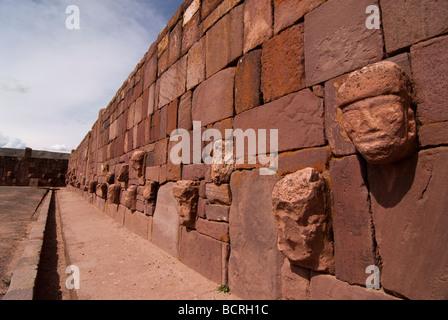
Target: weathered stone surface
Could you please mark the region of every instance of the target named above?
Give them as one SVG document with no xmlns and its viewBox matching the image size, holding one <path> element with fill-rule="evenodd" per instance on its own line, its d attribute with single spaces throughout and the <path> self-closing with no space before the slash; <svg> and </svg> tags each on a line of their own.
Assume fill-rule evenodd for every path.
<svg viewBox="0 0 448 320">
<path fill-rule="evenodd" d="M 409 46 L 413 44 L 440 34 L 448 32 L 448 23 L 446 18 L 448 15 L 448 2 L 441 0 L 385 0 L 381 0 L 382 21 L 387 52 L 390 53 Z"/>
<path fill-rule="evenodd" d="M 107 197 L 107 190 L 108 188 L 106 183 L 100 183 L 102 184 L 98 184 L 96 188 L 96 195 L 101 199 L 106 199 Z"/>
<path fill-rule="evenodd" d="M 229 247 L 229 244 L 216 240 L 184 227 L 181 227 L 179 258 L 181 262 L 192 268 L 207 278 L 219 284 L 223 284 L 227 283 L 227 263 Z"/>
<path fill-rule="evenodd" d="M 390 290 L 410 299 L 448 299 L 448 289 L 446 282 L 448 259 L 448 252 L 442 249 L 443 245 L 448 242 L 446 211 L 448 204 L 447 198 L 448 188 L 446 181 L 447 174 L 448 148 L 437 148 L 422 151 L 410 158 L 394 164 L 385 166 L 368 166 L 368 176 L 371 193 L 372 208 L 376 239 L 383 264 L 381 278 L 381 284 L 385 289 Z"/>
<path fill-rule="evenodd" d="M 365 271 L 368 266 L 375 265 L 374 246 L 372 237 L 371 220 L 369 209 L 369 194 L 365 182 L 365 171 L 363 167 L 362 159 L 355 155 L 346 157 L 342 159 L 335 159 L 331 161 L 330 168 L 330 180 L 332 192 L 333 220 L 335 264 L 336 277 L 340 280 L 355 284 L 364 285 L 367 277 Z"/>
<path fill-rule="evenodd" d="M 231 179 L 231 189 L 234 196 L 229 216 L 230 228 L 231 250 L 229 262 L 229 286 L 234 293 L 245 299 L 279 299 L 281 295 L 281 269 L 284 258 L 277 248 L 277 228 L 272 210 L 271 197 L 272 191 L 277 180 L 276 176 L 261 176 L 257 170 L 251 171 L 238 171 L 233 173 Z"/>
<path fill-rule="evenodd" d="M 208 236 L 214 239 L 225 242 L 229 242 L 229 224 L 227 223 L 222 223 L 213 221 L 209 221 L 204 219 L 198 219 L 196 223 L 196 230 L 200 233 Z"/>
<path fill-rule="evenodd" d="M 278 248 L 293 264 L 313 270 L 334 273 L 333 244 L 331 238 L 331 222 L 329 216 L 329 204 L 327 183 L 321 174 L 313 168 L 307 168 L 286 176 L 275 185 L 272 195 L 272 201 L 273 209 L 278 228 Z"/>
<path fill-rule="evenodd" d="M 232 201 L 232 196 L 230 190 L 229 184 L 223 184 L 219 186 L 212 183 L 208 183 L 210 184 L 206 184 L 206 196 L 209 202 L 213 204 L 219 204 L 230 205 Z"/>
<path fill-rule="evenodd" d="M 113 173 L 107 173 L 106 178 L 106 183 L 110 184 L 114 184 L 115 178 L 115 174 Z"/>
<path fill-rule="evenodd" d="M 136 234 L 144 239 L 148 239 L 148 232 L 152 218 L 147 216 L 143 213 L 136 211 L 132 212 L 128 210 L 128 211 L 125 212 L 124 222 L 124 226 L 129 230 Z"/>
<path fill-rule="evenodd" d="M 396 297 L 386 294 L 382 291 L 375 290 L 357 286 L 353 286 L 345 282 L 339 280 L 335 277 L 330 275 L 320 275 L 319 274 L 311 276 L 310 291 L 310 299 L 313 300 L 398 300 Z"/>
<path fill-rule="evenodd" d="M 432 123 L 448 120 L 448 49 L 448 36 L 437 38 L 416 45 L 411 48 L 411 55 L 412 67 L 415 85 L 418 106 L 417 113 L 419 120 L 424 123 Z M 446 8 L 448 5 L 445 1 Z"/>
<path fill-rule="evenodd" d="M 370 5 L 379 5 L 377 0 L 347 0 L 342 2 L 338 1 L 327 1 L 305 16 L 305 44 L 306 85 L 311 86 L 322 82 L 382 59 L 383 55 L 383 42 L 381 30 L 371 29 L 366 28 L 366 8 Z"/>
<path fill-rule="evenodd" d="M 236 72 L 235 81 L 235 107 L 236 115 L 244 111 L 251 109 L 260 105 L 262 101 L 261 96 L 261 50 L 255 50 L 245 55 L 239 60 Z"/>
<path fill-rule="evenodd" d="M 202 126 L 205 126 L 226 118 L 233 116 L 234 81 L 235 73 L 235 68 L 230 68 L 220 72 L 204 82 L 196 88 L 193 95 L 192 110 L 192 121 L 201 121 Z"/>
<path fill-rule="evenodd" d="M 189 91 L 196 86 L 204 80 L 205 80 L 205 37 L 201 39 L 201 40 L 194 44 L 188 53 L 187 83 L 186 87 Z"/>
<path fill-rule="evenodd" d="M 313 168 L 320 172 L 324 171 L 329 160 L 330 156 L 330 151 L 328 147 L 322 147 L 320 148 L 315 148 L 302 150 L 293 152 L 289 152 L 283 153 L 279 155 L 279 166 L 277 174 L 280 175 L 288 174 L 309 167 Z"/>
<path fill-rule="evenodd" d="M 124 206 L 130 210 L 135 210 L 136 200 L 137 190 L 137 186 L 131 186 L 124 192 L 123 193 L 124 197 L 124 201 L 122 203 Z"/>
<path fill-rule="evenodd" d="M 166 105 L 186 92 L 186 80 L 187 60 L 184 56 L 162 75 L 158 81 L 159 92 L 158 105 L 158 109 Z"/>
<path fill-rule="evenodd" d="M 180 99 L 178 113 L 178 128 L 180 129 L 184 129 L 188 131 L 192 130 L 193 128 L 192 117 L 192 95 L 191 91 L 188 91 L 187 93 L 183 95 Z"/>
<path fill-rule="evenodd" d="M 209 78 L 216 73 L 224 68 L 230 63 L 238 58 L 242 54 L 243 48 L 243 7 L 240 6 L 235 8 L 227 15 L 217 22 L 206 34 L 206 78 Z"/>
<path fill-rule="evenodd" d="M 263 44 L 262 61 L 261 89 L 263 93 L 263 100 L 267 102 L 277 99 L 285 95 L 299 90 L 305 87 L 304 44 L 304 31 L 303 24 L 299 24 L 288 29 L 277 35 Z"/>
<path fill-rule="evenodd" d="M 199 40 L 202 34 L 202 26 L 200 22 L 200 12 L 196 12 L 196 13 L 192 15 L 188 22 L 186 22 L 186 15 L 184 15 L 182 43 L 182 55 L 186 54 L 191 47 Z M 195 1 L 191 4 L 198 3 L 198 1 Z"/>
<path fill-rule="evenodd" d="M 157 54 L 156 56 L 155 54 L 148 57 L 144 68 L 144 81 L 143 90 L 147 89 L 155 82 L 157 74 Z"/>
<path fill-rule="evenodd" d="M 158 183 L 154 181 L 148 181 L 145 186 L 143 190 L 143 198 L 147 201 L 155 201 L 157 196 L 158 187 Z"/>
<path fill-rule="evenodd" d="M 168 136 L 171 136 L 172 132 L 178 128 L 177 122 L 178 116 L 178 99 L 173 100 L 168 106 L 167 113 L 167 123 L 166 132 Z"/>
<path fill-rule="evenodd" d="M 96 189 L 98 182 L 94 180 L 90 180 L 92 181 L 89 181 L 88 188 L 88 192 L 91 193 L 91 194 L 96 192 Z"/>
<path fill-rule="evenodd" d="M 160 167 L 158 166 L 152 166 L 146 168 L 146 179 L 147 179 L 151 181 L 158 182 L 159 180 L 160 171 Z"/>
<path fill-rule="evenodd" d="M 282 276 L 282 300 L 309 300 L 310 288 L 310 270 L 291 264 L 288 259 L 285 259 L 283 266 L 281 270 Z"/>
<path fill-rule="evenodd" d="M 337 92 L 340 87 L 347 79 L 348 75 L 344 75 L 335 79 L 330 80 L 325 83 L 325 134 L 333 154 L 337 156 L 343 156 L 357 153 L 356 149 L 344 129 L 342 121 L 342 110 L 338 108 L 337 97 Z"/>
<path fill-rule="evenodd" d="M 276 34 L 283 29 L 292 25 L 306 14 L 314 9 L 326 0 L 274 0 L 274 30 L 275 34 Z"/>
<path fill-rule="evenodd" d="M 135 172 L 137 176 L 138 177 L 142 177 L 144 173 L 145 160 L 146 152 L 142 151 L 137 151 L 132 154 L 130 161 L 130 165 Z"/>
<path fill-rule="evenodd" d="M 272 36 L 272 5 L 270 0 L 246 0 L 244 10 L 244 54 L 261 44 Z"/>
<path fill-rule="evenodd" d="M 127 165 L 122 165 L 119 169 L 117 175 L 117 181 L 120 182 L 127 182 L 129 177 L 129 166 Z"/>
<path fill-rule="evenodd" d="M 205 174 L 206 166 L 205 164 L 193 164 L 191 165 L 184 165 L 182 168 L 182 179 L 185 180 L 192 180 L 196 181 L 204 179 Z"/>
<path fill-rule="evenodd" d="M 206 204 L 208 205 L 205 205 L 205 216 L 208 220 L 212 221 L 216 221 L 229 222 L 229 218 L 230 206 Z"/>
<path fill-rule="evenodd" d="M 374 164 L 386 164 L 403 159 L 414 153 L 417 147 L 416 138 L 417 134 L 415 115 L 411 105 L 412 101 L 411 84 L 404 70 L 395 63 L 388 61 L 383 61 L 365 67 L 350 74 L 346 81 L 342 84 L 338 91 L 338 105 L 342 112 L 342 124 L 346 133 L 357 149 L 368 162 Z"/>
<path fill-rule="evenodd" d="M 174 184 L 173 191 L 173 195 L 177 202 L 177 211 L 180 217 L 180 225 L 186 226 L 190 228 L 194 228 L 196 220 L 197 215 L 198 197 L 199 188 L 197 182 L 188 180 L 182 180 Z"/>
<path fill-rule="evenodd" d="M 117 206 L 120 202 L 120 197 L 121 185 L 119 184 L 112 184 L 114 185 L 110 185 L 108 189 L 107 199 L 109 204 L 117 204 Z"/>
<path fill-rule="evenodd" d="M 441 122 L 441 123 L 426 125 L 419 127 L 419 135 L 420 143 L 422 147 L 445 145 L 448 145 L 448 122 Z"/>
<path fill-rule="evenodd" d="M 251 129 L 255 130 L 264 129 L 268 131 L 267 137 L 270 129 L 278 129 L 278 151 L 281 152 L 310 147 L 325 145 L 323 115 L 323 100 L 313 95 L 309 88 L 296 93 L 291 94 L 280 99 L 237 115 L 234 120 L 234 128 L 244 130 Z M 270 147 L 270 143 L 267 140 L 267 151 Z"/>
<path fill-rule="evenodd" d="M 201 12 L 202 16 L 202 19 L 204 19 L 222 2 L 222 0 L 203 0 L 202 3 L 202 8 Z"/>
<path fill-rule="evenodd" d="M 153 221 L 152 240 L 153 243 L 174 257 L 178 257 L 178 250 L 179 228 L 180 217 L 177 211 L 177 202 L 173 194 L 174 183 L 170 182 L 160 187 L 158 194 Z"/>
<path fill-rule="evenodd" d="M 169 39 L 168 54 L 168 60 L 169 66 L 173 64 L 179 59 L 181 55 L 182 43 L 182 21 L 179 21 L 170 33 Z"/>
</svg>

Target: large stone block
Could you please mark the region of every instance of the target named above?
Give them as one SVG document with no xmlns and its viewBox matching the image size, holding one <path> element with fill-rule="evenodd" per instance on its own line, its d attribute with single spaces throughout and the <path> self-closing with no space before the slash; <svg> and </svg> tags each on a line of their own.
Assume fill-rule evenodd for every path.
<svg viewBox="0 0 448 320">
<path fill-rule="evenodd" d="M 305 52 L 306 86 L 317 84 L 382 59 L 383 55 L 383 42 L 381 30 L 371 29 L 366 28 L 367 13 L 366 8 L 371 5 L 378 5 L 378 0 L 346 0 L 342 1 L 328 1 L 318 7 L 305 16 Z"/>
<path fill-rule="evenodd" d="M 421 41 L 447 32 L 448 28 L 447 15 L 448 17 L 448 5 L 447 1 L 441 0 L 381 0 L 382 18 L 382 22 L 384 31 L 384 35 L 387 52 L 391 53 Z"/>
<path fill-rule="evenodd" d="M 229 244 L 216 240 L 192 230 L 182 227 L 181 230 L 179 256 L 180 261 L 198 272 L 207 278 L 219 284 L 227 284 L 227 263 L 229 247 Z"/>
<path fill-rule="evenodd" d="M 124 221 L 124 226 L 129 230 L 144 239 L 148 239 L 149 233 L 148 233 L 150 225 L 150 223 L 152 219 L 151 217 L 147 217 L 145 214 L 138 211 L 131 212 L 130 210 L 127 210 L 125 214 Z"/>
<path fill-rule="evenodd" d="M 418 106 L 417 113 L 419 120 L 424 123 L 431 123 L 444 121 L 448 121 L 448 36 L 437 38 L 416 45 L 411 48 L 411 57 L 414 80 L 416 88 L 416 94 Z M 445 2 L 447 7 L 448 3 Z"/>
<path fill-rule="evenodd" d="M 410 299 L 448 299 L 448 287 L 446 282 L 448 261 L 448 252 L 442 248 L 448 241 L 448 220 L 446 216 L 448 201 L 444 195 L 448 194 L 447 174 L 448 148 L 438 148 L 422 151 L 406 160 L 387 166 L 368 166 L 368 176 L 371 193 L 373 217 L 376 238 L 382 262 L 381 284 L 385 289 L 390 290 Z"/>
<path fill-rule="evenodd" d="M 187 80 L 187 90 L 190 90 L 196 86 L 204 80 L 205 80 L 205 37 L 193 45 L 188 53 L 188 57 Z"/>
<path fill-rule="evenodd" d="M 335 79 L 330 80 L 325 83 L 325 133 L 333 154 L 337 156 L 342 156 L 356 153 L 356 149 L 344 129 L 342 121 L 343 118 L 342 111 L 338 106 L 337 101 L 337 92 L 339 88 L 347 79 L 348 75 L 344 75 Z"/>
<path fill-rule="evenodd" d="M 283 29 L 292 25 L 306 14 L 314 9 L 326 0 L 274 0 L 274 31 L 276 34 Z"/>
<path fill-rule="evenodd" d="M 325 144 L 324 132 L 323 109 L 323 100 L 313 95 L 309 88 L 296 93 L 291 94 L 280 99 L 237 115 L 234 120 L 234 129 L 240 129 L 244 131 L 248 129 L 258 130 L 263 129 L 267 130 L 267 135 L 270 129 L 278 129 L 278 151 L 280 152 L 310 147 L 321 146 Z M 270 145 L 268 141 L 267 145 L 268 149 Z"/>
<path fill-rule="evenodd" d="M 310 270 L 291 264 L 288 259 L 285 259 L 281 272 L 282 274 L 282 300 L 309 300 L 310 288 Z"/>
<path fill-rule="evenodd" d="M 229 68 L 218 73 L 198 86 L 194 92 L 192 104 L 192 121 L 201 121 L 202 127 L 224 119 L 233 116 L 234 83 L 235 72 L 235 68 Z"/>
<path fill-rule="evenodd" d="M 330 151 L 329 147 L 323 147 L 319 148 L 314 148 L 291 152 L 287 152 L 280 154 L 278 159 L 279 167 L 277 173 L 278 175 L 282 175 L 292 173 L 299 170 L 309 167 L 313 168 L 321 172 L 325 170 L 329 161 L 330 155 Z"/>
<path fill-rule="evenodd" d="M 242 55 L 243 49 L 243 7 L 239 6 L 234 9 L 215 24 L 206 34 L 206 77 L 208 78 L 225 67 L 230 63 Z"/>
<path fill-rule="evenodd" d="M 299 90 L 305 87 L 304 44 L 304 33 L 303 24 L 299 24 L 288 29 L 277 35 L 263 44 L 262 63 L 261 89 L 263 93 L 263 100 L 267 102 L 277 99 L 285 95 Z"/>
<path fill-rule="evenodd" d="M 155 212 L 153 218 L 152 241 L 154 244 L 161 248 L 174 257 L 178 257 L 179 249 L 178 251 L 179 227 L 180 219 L 177 210 L 177 202 L 173 194 L 173 189 L 175 184 L 170 182 L 160 187 L 158 194 Z"/>
<path fill-rule="evenodd" d="M 354 284 L 364 285 L 367 277 L 365 271 L 368 266 L 375 265 L 374 245 L 372 235 L 369 197 L 369 193 L 366 186 L 365 179 L 365 172 L 362 160 L 355 155 L 339 159 L 332 160 L 330 166 L 330 178 L 332 194 L 334 239 L 335 261 L 335 267 L 336 277 L 341 280 Z"/>
<path fill-rule="evenodd" d="M 244 10 L 244 54 L 261 44 L 272 36 L 272 25 L 273 21 L 271 0 L 246 0 Z"/>
<path fill-rule="evenodd" d="M 158 109 L 166 105 L 186 92 L 186 80 L 187 60 L 184 56 L 162 75 L 158 81 L 158 85 L 159 89 L 158 94 L 159 94 L 158 101 Z"/>
<path fill-rule="evenodd" d="M 421 126 L 419 129 L 419 135 L 420 143 L 422 147 L 435 146 L 444 145 L 448 144 L 448 122 L 443 122 L 439 123 Z"/>
<path fill-rule="evenodd" d="M 229 184 L 223 184 L 219 186 L 215 184 L 211 183 L 207 183 L 209 184 L 206 184 L 206 196 L 209 202 L 212 203 L 227 205 L 231 205 L 232 197 L 230 189 Z"/>
<path fill-rule="evenodd" d="M 272 210 L 271 197 L 272 191 L 277 180 L 276 176 L 261 176 L 257 170 L 251 171 L 237 171 L 232 174 L 231 183 L 231 189 L 234 197 L 230 211 L 230 227 L 231 253 L 229 261 L 229 288 L 236 294 L 245 299 L 279 299 L 281 295 L 281 269 L 283 262 L 283 257 L 277 248 L 277 228 Z"/>
<path fill-rule="evenodd" d="M 235 107 L 236 115 L 240 113 L 258 106 L 261 104 L 261 70 L 261 50 L 256 50 L 245 55 L 239 60 L 236 72 L 235 81 Z"/>
<path fill-rule="evenodd" d="M 310 290 L 310 299 L 313 300 L 398 300 L 396 297 L 386 294 L 382 291 L 372 289 L 368 289 L 358 286 L 353 286 L 345 282 L 339 280 L 335 277 L 330 275 L 314 275 L 311 277 Z"/>
</svg>

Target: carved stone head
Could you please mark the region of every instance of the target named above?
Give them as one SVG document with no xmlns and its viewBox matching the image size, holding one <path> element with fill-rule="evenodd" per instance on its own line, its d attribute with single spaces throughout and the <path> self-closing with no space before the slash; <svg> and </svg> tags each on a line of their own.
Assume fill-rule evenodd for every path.
<svg viewBox="0 0 448 320">
<path fill-rule="evenodd" d="M 133 169 L 137 172 L 137 176 L 140 177 L 143 175 L 144 164 L 145 158 L 146 153 L 142 151 L 137 151 L 135 152 L 134 152 L 130 160 L 130 164 Z"/>
<path fill-rule="evenodd" d="M 338 89 L 338 107 L 342 110 L 343 118 L 343 126 L 348 136 L 362 156 L 371 164 L 388 164 L 405 158 L 411 155 L 416 149 L 416 122 L 412 104 L 411 86 L 410 81 L 403 69 L 393 62 L 383 61 L 358 70 L 349 75 L 348 80 Z"/>
</svg>

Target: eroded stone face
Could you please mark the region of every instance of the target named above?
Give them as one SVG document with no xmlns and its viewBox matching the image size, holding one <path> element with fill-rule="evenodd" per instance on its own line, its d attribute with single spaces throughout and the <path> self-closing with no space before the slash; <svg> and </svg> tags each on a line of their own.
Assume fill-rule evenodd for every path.
<svg viewBox="0 0 448 320">
<path fill-rule="evenodd" d="M 176 182 L 173 188 L 173 195 L 177 202 L 177 210 L 179 214 L 180 218 L 180 224 L 191 228 L 194 227 L 195 222 L 197 213 L 197 209 L 199 194 L 199 187 L 197 182 L 186 180 Z"/>
<path fill-rule="evenodd" d="M 348 136 L 362 156 L 371 164 L 387 164 L 409 157 L 416 149 L 416 123 L 414 111 L 411 107 L 412 99 L 410 82 L 404 70 L 395 63 L 388 61 L 384 61 L 366 67 L 350 74 L 347 80 L 340 88 L 338 92 L 338 106 L 342 111 L 343 116 L 342 125 Z"/>
<path fill-rule="evenodd" d="M 293 264 L 318 271 L 332 272 L 334 270 L 333 249 L 333 245 L 330 239 L 330 231 L 331 225 L 328 218 L 327 193 L 326 181 L 320 173 L 312 168 L 307 168 L 286 176 L 276 184 L 273 190 L 272 197 L 273 208 L 278 228 L 278 248 L 290 261 Z"/>
<path fill-rule="evenodd" d="M 137 193 L 137 186 L 130 186 L 126 191 L 126 192 L 124 200 L 124 204 L 127 208 L 131 210 L 135 210 L 135 205 Z"/>
<path fill-rule="evenodd" d="M 114 204 L 119 204 L 120 202 L 120 197 L 121 185 L 119 184 L 113 184 L 108 187 L 107 196 L 109 203 Z"/>
<path fill-rule="evenodd" d="M 142 151 L 137 151 L 135 152 L 134 152 L 130 160 L 130 164 L 133 169 L 137 172 L 138 177 L 140 177 L 143 175 L 144 167 L 144 161 L 146 153 Z"/>
<path fill-rule="evenodd" d="M 107 195 L 107 184 L 105 183 L 100 183 L 96 188 L 96 195 L 102 199 L 106 199 Z"/>
</svg>

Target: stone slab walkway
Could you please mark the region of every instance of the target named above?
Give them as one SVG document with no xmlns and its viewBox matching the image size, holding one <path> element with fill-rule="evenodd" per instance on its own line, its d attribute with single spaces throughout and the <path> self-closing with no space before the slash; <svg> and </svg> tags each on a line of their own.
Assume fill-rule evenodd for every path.
<svg viewBox="0 0 448 320">
<path fill-rule="evenodd" d="M 59 209 L 66 252 L 70 264 L 79 267 L 80 283 L 80 290 L 75 290 L 78 299 L 83 300 L 237 300 L 237 296 L 217 292 L 218 284 L 207 279 L 169 255 L 151 243 L 139 237 L 116 223 L 102 212 L 79 196 L 65 189 L 60 189 L 57 193 L 57 209 Z"/>
</svg>

